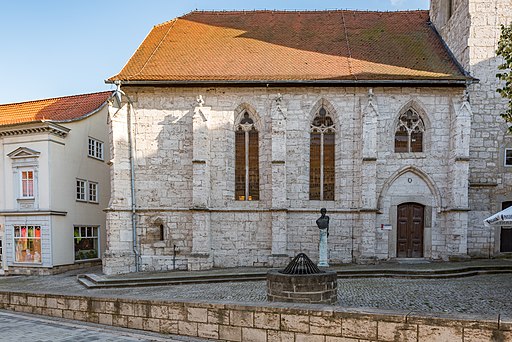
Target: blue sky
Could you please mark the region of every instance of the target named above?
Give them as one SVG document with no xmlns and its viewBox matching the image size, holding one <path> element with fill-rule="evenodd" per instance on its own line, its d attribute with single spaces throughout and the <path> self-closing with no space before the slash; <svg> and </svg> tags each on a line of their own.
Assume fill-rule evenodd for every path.
<svg viewBox="0 0 512 342">
<path fill-rule="evenodd" d="M 332 9 L 387 10 L 428 9 L 429 1 L 425 0 L 266 0 L 258 1 L 214 0 L 84 0 L 80 1 L 66 0 L 13 0 L 0 2 L 0 39 L 2 46 L 0 50 L 0 104 L 100 91 L 113 88 L 103 83 L 105 79 L 117 73 L 124 65 L 154 25 L 164 22 L 193 10 L 288 9 L 292 10 L 307 9 L 313 10 Z"/>
</svg>

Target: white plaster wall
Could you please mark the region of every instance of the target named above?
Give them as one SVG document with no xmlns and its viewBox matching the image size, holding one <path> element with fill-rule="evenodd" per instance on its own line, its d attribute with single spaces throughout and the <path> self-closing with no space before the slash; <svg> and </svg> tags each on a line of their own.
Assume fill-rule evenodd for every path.
<svg viewBox="0 0 512 342">
<path fill-rule="evenodd" d="M 49 160 L 48 147 L 55 142 L 59 143 L 63 140 L 60 138 L 40 133 L 42 134 L 32 134 L 16 136 L 12 136 L 0 138 L 2 140 L 3 150 L 2 158 L 3 160 L 3 183 L 2 189 L 3 205 L 2 210 L 8 210 L 10 211 L 19 209 L 17 199 L 19 195 L 19 175 L 13 172 L 13 160 L 7 155 L 20 147 L 25 147 L 36 151 L 40 153 L 39 157 L 35 159 L 37 166 L 36 176 L 37 180 L 35 191 L 37 194 L 37 199 L 36 203 L 39 209 L 48 209 L 50 206 L 50 190 L 48 181 L 49 177 L 49 172 L 48 168 Z"/>
<path fill-rule="evenodd" d="M 74 225 L 89 226 L 99 226 L 100 242 L 100 255 L 105 251 L 106 229 L 106 215 L 103 209 L 107 208 L 110 195 L 110 176 L 108 162 L 111 158 L 108 143 L 108 109 L 106 105 L 102 110 L 85 119 L 64 124 L 63 125 L 71 130 L 65 140 L 65 145 L 52 144 L 49 149 L 51 174 L 49 183 L 52 190 L 50 199 L 52 209 L 67 212 L 66 216 L 56 216 L 52 218 L 52 242 L 59 248 L 54 248 L 54 265 L 60 265 L 74 263 L 73 231 Z M 98 203 L 82 202 L 76 201 L 76 178 L 98 183 Z M 104 142 L 104 161 L 88 157 L 88 136 Z"/>
<path fill-rule="evenodd" d="M 9 216 L 0 218 L 0 224 L 4 225 L 5 233 L 5 250 L 7 262 L 12 265 L 13 250 L 12 245 L 12 229 L 15 224 L 28 222 L 43 226 L 43 268 L 74 263 L 73 225 L 96 225 L 100 227 L 101 252 L 105 251 L 105 215 L 103 209 L 107 207 L 110 196 L 109 158 L 107 112 L 107 106 L 99 112 L 81 121 L 60 124 L 70 129 L 68 136 L 64 138 L 45 133 L 0 137 L 1 164 L 0 173 L 0 211 L 15 211 L 19 209 L 17 199 L 19 188 L 19 176 L 13 173 L 13 160 L 6 155 L 22 146 L 39 152 L 39 157 L 34 159 L 37 163 L 36 176 L 36 205 L 32 211 L 54 211 L 65 212 L 66 216 Z M 99 182 L 99 204 L 76 202 L 76 178 Z M 104 142 L 105 161 L 98 161 L 87 156 L 88 135 Z"/>
<path fill-rule="evenodd" d="M 37 199 L 35 202 L 36 210 L 40 209 L 47 210 L 50 208 L 49 202 L 48 163 L 48 146 L 56 141 L 60 143 L 63 139 L 56 137 L 48 136 L 48 134 L 39 133 L 41 134 L 31 134 L 16 136 L 0 137 L 1 164 L 0 173 L 0 210 L 5 211 L 17 211 L 19 208 L 17 200 L 19 193 L 19 174 L 13 172 L 13 160 L 7 155 L 20 147 L 25 147 L 36 151 L 40 153 L 39 157 L 34 159 L 36 166 L 36 177 L 35 192 Z M 13 229 L 14 225 L 24 225 L 29 224 L 40 225 L 42 229 L 41 247 L 42 249 L 42 267 L 51 267 L 52 260 L 51 251 L 51 241 L 50 236 L 51 222 L 47 216 L 30 216 L 26 217 L 0 216 L 0 223 L 3 227 L 4 240 L 3 241 L 3 263 L 6 268 L 14 265 L 14 250 Z"/>
</svg>

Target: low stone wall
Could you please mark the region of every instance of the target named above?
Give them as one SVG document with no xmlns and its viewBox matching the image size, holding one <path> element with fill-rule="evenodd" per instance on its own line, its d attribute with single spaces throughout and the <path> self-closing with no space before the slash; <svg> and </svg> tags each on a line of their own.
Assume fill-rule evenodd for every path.
<svg viewBox="0 0 512 342">
<path fill-rule="evenodd" d="M 174 334 L 232 341 L 261 341 L 266 342 L 289 341 L 325 342 L 402 341 L 427 342 L 436 341 L 464 342 L 489 341 L 512 341 L 512 320 L 501 318 L 497 315 L 493 317 L 436 317 L 404 312 L 392 312 L 365 310 L 346 309 L 323 305 L 285 304 L 270 303 L 262 304 L 207 303 L 173 302 L 150 300 L 141 300 L 44 294 L 32 294 L 9 292 L 0 292 L 0 308 L 16 311 L 144 330 L 168 334 Z"/>
<path fill-rule="evenodd" d="M 8 270 L 4 271 L 6 275 L 38 275 L 43 276 L 60 274 L 71 270 L 75 270 L 88 268 L 96 266 L 101 266 L 102 260 L 93 260 L 91 261 L 83 261 L 72 264 L 56 266 L 51 268 L 39 267 L 33 267 L 20 264 L 13 266 L 9 266 Z"/>
</svg>

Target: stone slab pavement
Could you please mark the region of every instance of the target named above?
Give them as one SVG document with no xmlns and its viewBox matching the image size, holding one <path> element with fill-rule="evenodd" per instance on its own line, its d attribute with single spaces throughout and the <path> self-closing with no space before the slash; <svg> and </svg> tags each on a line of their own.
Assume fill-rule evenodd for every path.
<svg viewBox="0 0 512 342">
<path fill-rule="evenodd" d="M 158 342 L 162 341 L 171 342 L 199 342 L 208 340 L 180 336 L 164 335 L 136 330 L 107 326 L 102 325 L 56 318 L 49 318 L 35 315 L 15 313 L 8 311 L 0 310 L 0 341 L 19 342 L 89 342 L 93 341 L 98 342 L 145 342 L 154 341 Z"/>
<path fill-rule="evenodd" d="M 435 279 L 375 278 L 354 278 L 338 280 L 338 291 L 339 305 L 346 308 L 366 308 L 390 310 L 405 310 L 423 313 L 454 313 L 488 315 L 512 315 L 512 273 L 488 274 L 457 278 Z M 266 281 L 256 281 L 177 285 L 124 288 L 87 289 L 77 282 L 76 272 L 91 273 L 83 270 L 50 276 L 12 276 L 0 277 L 0 291 L 59 294 L 115 298 L 126 298 L 177 301 L 192 301 L 226 303 L 253 303 L 264 304 L 266 300 Z M 419 265 L 352 266 L 360 268 L 373 268 L 394 267 L 415 269 L 434 268 L 453 268 L 471 265 L 485 264 L 489 266 L 493 264 L 511 264 L 510 260 L 481 261 Z M 150 276 L 150 274 L 140 273 L 138 275 Z M 232 268 L 223 272 L 233 272 Z M 218 274 L 221 270 L 213 270 Z M 247 272 L 255 271 L 248 268 Z"/>
</svg>

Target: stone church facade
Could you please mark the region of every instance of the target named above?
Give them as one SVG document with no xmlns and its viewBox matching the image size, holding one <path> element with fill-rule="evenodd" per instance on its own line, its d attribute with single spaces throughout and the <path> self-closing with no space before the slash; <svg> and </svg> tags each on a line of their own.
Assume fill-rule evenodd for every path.
<svg viewBox="0 0 512 342">
<path fill-rule="evenodd" d="M 432 1 L 430 17 L 437 31 L 430 25 L 428 11 L 386 13 L 347 11 L 291 12 L 195 12 L 155 27 L 122 71 L 108 81 L 120 85 L 118 100 L 110 107 L 111 149 L 111 200 L 107 213 L 107 249 L 104 259 L 104 271 L 109 274 L 146 270 L 195 269 L 246 266 L 282 266 L 299 252 L 305 252 L 314 260 L 318 258 L 318 230 L 315 223 L 323 206 L 330 217 L 329 260 L 331 264 L 410 258 L 438 260 L 498 255 L 500 230 L 489 231 L 481 221 L 509 199 L 509 174 L 503 159 L 508 142 L 499 113 L 505 105 L 495 90 L 493 51 L 499 28 L 489 21 L 492 16 L 498 23 L 510 21 L 511 1 L 498 0 L 488 13 L 482 10 L 483 1 L 467 0 L 450 2 Z M 471 36 L 480 34 L 493 35 L 494 40 Z M 485 25 L 485 30 L 474 29 L 475 25 Z"/>
</svg>

